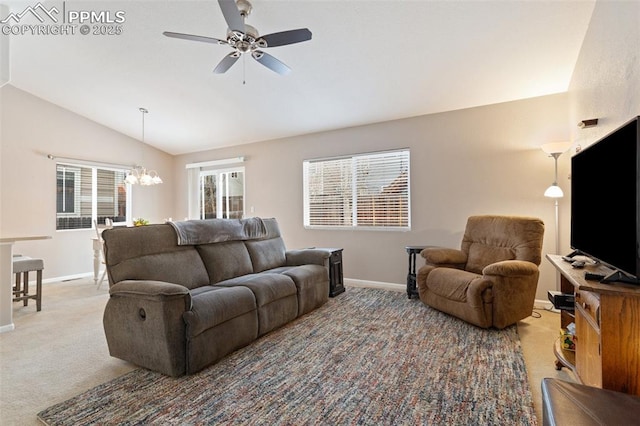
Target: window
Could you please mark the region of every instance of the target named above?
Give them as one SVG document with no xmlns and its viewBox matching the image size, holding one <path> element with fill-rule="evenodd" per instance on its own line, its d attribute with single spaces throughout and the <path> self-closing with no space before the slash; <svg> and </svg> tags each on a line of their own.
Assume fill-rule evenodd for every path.
<svg viewBox="0 0 640 426">
<path fill-rule="evenodd" d="M 125 171 L 84 165 L 64 164 L 57 164 L 56 171 L 56 230 L 83 229 L 92 229 L 94 219 L 100 224 L 104 224 L 107 217 L 115 223 L 126 223 L 130 218 L 130 199 L 125 182 Z"/>
<path fill-rule="evenodd" d="M 200 174 L 200 219 L 222 218 L 241 219 L 244 215 L 244 170 L 237 169 L 230 171 L 202 171 Z"/>
<path fill-rule="evenodd" d="M 245 167 L 239 164 L 244 163 L 244 157 L 233 158 L 186 164 L 188 183 L 188 219 L 203 219 L 220 218 L 239 219 L 245 216 Z"/>
<path fill-rule="evenodd" d="M 304 227 L 368 228 L 373 229 L 410 229 L 409 166 L 409 150 L 372 153 L 329 159 L 304 160 L 303 165 L 304 193 Z"/>
</svg>

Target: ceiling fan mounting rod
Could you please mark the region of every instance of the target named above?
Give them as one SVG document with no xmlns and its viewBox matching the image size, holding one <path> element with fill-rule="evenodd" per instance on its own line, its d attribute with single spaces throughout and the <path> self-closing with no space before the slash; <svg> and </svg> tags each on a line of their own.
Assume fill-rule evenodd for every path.
<svg viewBox="0 0 640 426">
<path fill-rule="evenodd" d="M 245 18 L 250 15 L 250 14 L 252 10 L 252 4 L 247 0 L 236 0 L 236 4 L 240 13 L 243 18 Z"/>
</svg>

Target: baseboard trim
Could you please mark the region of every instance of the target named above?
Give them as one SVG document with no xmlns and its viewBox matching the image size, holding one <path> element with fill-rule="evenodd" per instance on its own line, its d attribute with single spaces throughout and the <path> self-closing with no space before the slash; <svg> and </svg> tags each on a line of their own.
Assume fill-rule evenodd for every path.
<svg viewBox="0 0 640 426">
<path fill-rule="evenodd" d="M 345 278 L 344 281 L 345 286 L 357 287 L 376 288 L 389 290 L 401 292 L 406 292 L 406 284 L 391 283 L 385 282 L 374 281 L 364 280 Z M 534 304 L 535 309 L 553 310 L 553 305 L 547 300 L 535 299 Z"/>
<path fill-rule="evenodd" d="M 384 282 L 364 280 L 344 278 L 344 282 L 345 286 L 357 287 L 376 288 L 389 290 L 402 292 L 406 292 L 406 284 L 401 284 Z"/>
<path fill-rule="evenodd" d="M 48 283 L 57 282 L 68 281 L 77 279 L 81 279 L 91 277 L 93 277 L 93 272 L 88 272 L 86 273 L 76 274 L 51 278 L 43 279 L 43 284 Z M 30 279 L 30 283 L 32 282 Z"/>
<path fill-rule="evenodd" d="M 15 330 L 15 326 L 14 323 L 11 323 L 11 324 L 0 326 L 0 333 L 8 332 L 11 331 Z"/>
<path fill-rule="evenodd" d="M 548 310 L 548 311 L 552 311 L 554 310 L 554 306 L 553 305 L 550 301 L 546 300 L 542 300 L 536 299 L 534 302 L 534 308 Z"/>
</svg>

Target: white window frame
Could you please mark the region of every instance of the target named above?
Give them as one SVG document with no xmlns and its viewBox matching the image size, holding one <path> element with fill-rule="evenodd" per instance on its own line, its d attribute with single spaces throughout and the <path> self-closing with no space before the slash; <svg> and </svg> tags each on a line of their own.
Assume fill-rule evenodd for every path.
<svg viewBox="0 0 640 426">
<path fill-rule="evenodd" d="M 244 156 L 217 160 L 206 161 L 195 163 L 189 163 L 184 166 L 187 170 L 188 215 L 187 219 L 199 219 L 204 216 L 203 212 L 202 193 L 202 177 L 208 175 L 215 173 L 224 173 L 239 172 L 243 173 L 243 204 L 242 217 L 246 217 L 246 208 L 247 204 L 246 193 L 246 171 L 243 165 L 244 161 Z M 221 200 L 218 198 L 217 203 L 218 215 L 220 212 Z M 218 190 L 217 197 L 221 197 L 222 193 Z"/>
<path fill-rule="evenodd" d="M 303 224 L 306 229 L 364 230 L 405 231 L 411 230 L 410 161 L 410 151 L 407 147 L 402 149 L 377 152 L 364 153 L 346 156 L 326 158 L 309 159 L 303 161 L 303 203 L 304 207 Z M 385 157 L 389 157 L 391 161 L 394 156 L 398 159 L 398 167 L 406 167 L 406 225 L 363 225 L 358 223 L 358 211 L 357 172 L 360 164 L 365 161 Z M 339 225 L 333 224 L 329 225 L 311 224 L 311 207 L 310 168 L 313 163 L 332 162 L 342 161 L 344 165 L 351 168 L 351 177 L 350 182 L 346 182 L 351 192 L 351 203 L 347 213 L 346 220 L 351 224 Z M 390 175 L 387 180 L 392 179 Z"/>
<path fill-rule="evenodd" d="M 70 172 L 74 174 L 74 180 L 73 178 L 74 188 L 74 193 L 80 193 L 81 189 L 80 180 L 76 178 L 81 172 L 81 166 L 63 164 L 65 167 L 65 173 Z M 80 208 L 80 202 L 78 198 L 74 196 L 74 207 L 73 211 L 69 212 L 57 212 L 57 205 L 56 206 L 56 215 L 66 217 L 78 217 L 81 215 Z M 57 179 L 57 165 L 56 167 L 56 181 Z M 62 204 L 66 204 L 64 200 Z M 55 203 L 57 204 L 57 198 Z"/>
<path fill-rule="evenodd" d="M 80 172 L 82 168 L 91 169 L 92 176 L 91 189 L 91 227 L 60 229 L 57 228 L 57 219 L 60 214 L 56 211 L 56 232 L 79 231 L 84 231 L 94 229 L 94 224 L 98 218 L 98 173 L 98 169 L 125 173 L 129 170 L 124 167 L 111 166 L 83 161 L 79 161 L 76 163 L 72 161 L 58 161 L 56 164 L 56 181 L 58 165 L 71 169 L 77 176 Z M 113 222 L 113 226 L 123 226 L 132 221 L 132 190 L 131 185 L 125 183 L 127 191 L 125 200 L 126 210 L 125 221 Z M 77 217 L 81 216 L 79 199 L 75 199 L 75 205 L 74 212 L 62 215 L 68 217 Z M 74 178 L 74 184 L 76 193 L 80 193 L 80 181 Z"/>
<path fill-rule="evenodd" d="M 232 173 L 242 173 L 243 177 L 242 184 L 242 194 L 243 198 L 242 207 L 242 217 L 245 217 L 246 191 L 245 167 L 235 167 L 233 168 L 206 170 L 201 170 L 199 176 L 199 197 L 200 201 L 199 206 L 199 218 L 203 219 L 205 214 L 204 195 L 204 178 L 208 176 L 215 176 L 216 180 L 216 187 L 221 188 L 222 175 L 228 175 Z M 216 191 L 216 218 L 226 218 L 223 211 L 229 212 L 229 198 L 227 195 L 227 201 L 224 210 L 222 200 L 224 195 L 229 193 L 229 181 L 227 178 L 225 191 L 221 190 Z"/>
</svg>

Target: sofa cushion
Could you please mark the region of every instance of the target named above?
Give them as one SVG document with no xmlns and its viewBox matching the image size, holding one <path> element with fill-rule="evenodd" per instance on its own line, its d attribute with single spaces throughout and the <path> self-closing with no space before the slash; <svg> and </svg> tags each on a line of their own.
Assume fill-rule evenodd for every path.
<svg viewBox="0 0 640 426">
<path fill-rule="evenodd" d="M 196 247 L 201 256 L 212 284 L 244 275 L 253 273 L 253 268 L 250 256 L 244 243 L 240 241 L 231 241 L 229 242 L 200 245 Z"/>
<path fill-rule="evenodd" d="M 171 226 L 163 224 L 136 227 L 116 227 L 104 230 L 102 236 L 104 243 L 104 254 L 109 276 L 110 285 L 125 280 L 153 280 L 170 282 L 183 285 L 189 288 L 193 288 L 210 283 L 203 262 L 193 246 L 178 246 L 175 232 Z"/>
<path fill-rule="evenodd" d="M 283 274 L 292 278 L 297 288 L 298 302 L 298 317 L 309 312 L 325 303 L 328 299 L 329 291 L 329 282 L 328 269 L 320 265 L 305 265 L 297 266 L 286 269 Z"/>
<path fill-rule="evenodd" d="M 275 300 L 288 296 L 296 294 L 297 290 L 293 280 L 289 277 L 278 274 L 265 274 L 249 274 L 216 283 L 216 286 L 227 287 L 243 286 L 249 288 L 253 291 L 256 301 L 258 307 L 263 306 Z"/>
<path fill-rule="evenodd" d="M 255 218 L 235 219 L 222 219 L 218 218 L 201 220 L 190 220 L 168 223 L 175 229 L 178 245 L 197 245 L 229 241 L 240 241 L 250 239 L 266 238 L 268 232 L 262 218 Z"/>
<path fill-rule="evenodd" d="M 225 287 L 207 286 L 203 286 L 192 292 L 192 305 L 191 310 L 184 312 L 183 317 L 187 326 L 187 338 L 195 337 L 208 329 L 252 311 L 255 312 L 257 308 L 255 298 L 253 293 L 249 288 L 239 286 L 230 288 Z M 257 337 L 257 319 L 254 332 L 254 338 Z"/>
<path fill-rule="evenodd" d="M 478 242 L 474 242 L 468 245 L 468 260 L 465 268 L 466 270 L 474 273 L 481 274 L 483 269 L 488 265 L 499 261 L 515 259 L 515 249 L 508 247 L 502 247 Z"/>
<path fill-rule="evenodd" d="M 432 292 L 449 300 L 464 302 L 467 300 L 467 289 L 472 281 L 480 277 L 479 275 L 469 272 L 461 270 L 448 268 L 435 268 L 430 273 L 427 283 L 428 291 Z"/>
<path fill-rule="evenodd" d="M 253 272 L 256 273 L 279 267 L 284 266 L 286 261 L 286 248 L 282 236 L 268 239 L 253 241 L 246 241 L 245 244 L 248 250 L 253 266 Z"/>
<path fill-rule="evenodd" d="M 194 247 L 184 250 L 146 255 L 124 260 L 117 264 L 109 265 L 109 272 L 112 282 L 116 283 L 125 280 L 140 280 L 163 281 L 182 285 L 190 289 L 209 284 L 210 280 L 204 265 L 200 256 Z"/>
<path fill-rule="evenodd" d="M 217 283 L 216 286 L 234 287 L 238 286 L 247 287 L 254 293 L 258 309 L 259 331 L 260 336 L 291 321 L 297 317 L 298 312 L 297 289 L 295 284 L 291 278 L 285 275 L 279 274 L 262 273 L 260 274 L 251 274 Z"/>
<path fill-rule="evenodd" d="M 468 260 L 466 270 L 477 273 L 481 273 L 482 269 L 489 264 L 502 260 L 526 260 L 540 266 L 541 258 L 541 249 L 544 230 L 544 224 L 540 219 L 528 217 L 485 215 L 469 216 L 460 249 L 468 254 Z"/>
<path fill-rule="evenodd" d="M 297 266 L 284 266 L 267 270 L 261 273 L 278 274 L 282 274 L 288 276 L 293 280 L 297 288 L 298 304 L 298 317 L 309 312 L 325 303 L 328 299 L 329 291 L 329 283 L 328 268 L 315 264 L 306 264 Z"/>
<path fill-rule="evenodd" d="M 186 374 L 197 372 L 235 350 L 247 345 L 257 338 L 259 327 L 255 298 L 251 290 L 241 286 L 229 288 L 210 286 L 204 286 L 192 291 L 193 306 L 191 310 L 184 312 L 183 316 L 186 326 Z"/>
</svg>

